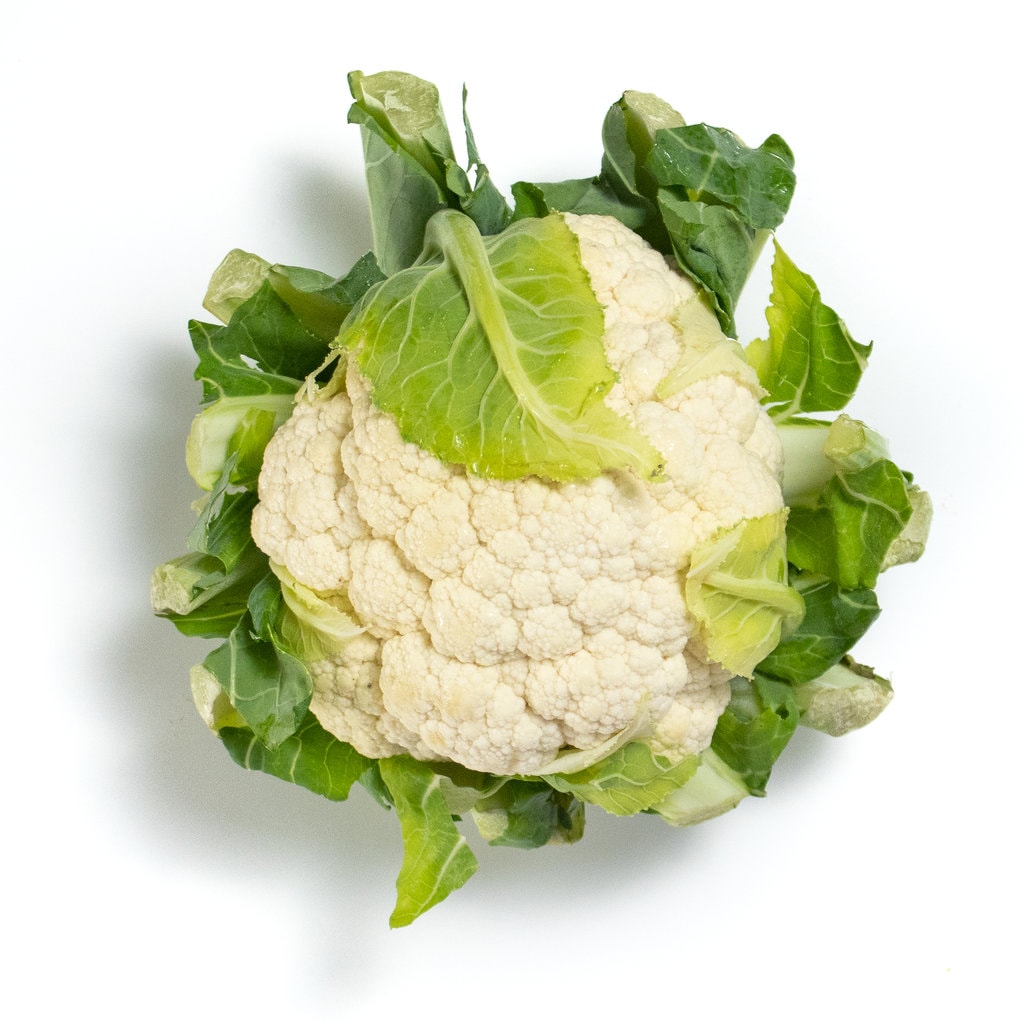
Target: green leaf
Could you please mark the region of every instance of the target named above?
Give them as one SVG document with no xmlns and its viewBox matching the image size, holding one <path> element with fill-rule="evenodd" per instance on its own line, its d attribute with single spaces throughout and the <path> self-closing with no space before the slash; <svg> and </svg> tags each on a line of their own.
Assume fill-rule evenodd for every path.
<svg viewBox="0 0 1024 1024">
<path fill-rule="evenodd" d="M 374 253 L 386 276 L 413 264 L 421 250 L 427 223 L 436 212 L 449 206 L 452 198 L 447 183 L 447 166 L 454 161 L 454 152 L 436 86 L 415 76 L 399 72 L 383 72 L 367 76 L 356 70 L 348 79 L 354 102 L 349 111 L 349 122 L 361 125 Z"/>
<path fill-rule="evenodd" d="M 652 94 L 627 90 L 608 110 L 602 128 L 603 153 L 600 173 L 593 177 L 541 183 L 516 182 L 511 189 L 516 202 L 515 217 L 534 216 L 542 217 L 554 212 L 611 216 L 639 234 L 658 250 L 667 254 L 673 251 L 657 203 L 657 183 L 645 166 L 658 129 L 683 125 L 683 117 L 668 104 Z"/>
<path fill-rule="evenodd" d="M 672 248 L 682 270 L 711 296 L 724 331 L 734 337 L 736 304 L 743 287 L 770 231 L 781 223 L 789 207 L 795 185 L 792 153 L 781 138 L 773 134 L 758 148 L 745 147 L 731 132 L 701 124 L 657 130 L 646 168 L 658 185 L 657 202 Z"/>
<path fill-rule="evenodd" d="M 800 683 L 820 676 L 839 661 L 866 632 L 881 612 L 874 591 L 867 588 L 841 589 L 835 581 L 822 576 L 798 572 L 791 575 L 790 582 L 803 599 L 805 614 L 798 627 L 758 664 L 757 671 L 791 683 Z"/>
<path fill-rule="evenodd" d="M 183 635 L 211 638 L 227 638 L 246 612 L 248 599 L 253 586 L 266 573 L 267 559 L 254 545 L 228 572 L 220 559 L 198 552 L 190 552 L 164 563 L 154 571 L 151 581 L 151 605 L 156 613 L 170 620 Z"/>
<path fill-rule="evenodd" d="M 684 581 L 686 605 L 701 626 L 710 659 L 719 663 L 735 675 L 749 677 L 758 663 L 776 647 L 784 632 L 796 626 L 803 613 L 803 603 L 799 595 L 787 582 L 786 540 L 786 516 L 784 511 L 745 520 L 735 526 L 721 530 L 708 540 L 694 547 Z"/>
<path fill-rule="evenodd" d="M 747 358 L 757 371 L 774 419 L 783 421 L 797 415 L 814 412 L 837 411 L 845 407 L 858 386 L 872 346 L 857 343 L 833 309 L 823 303 L 820 292 L 811 277 L 798 269 L 776 242 L 772 273 L 772 288 L 770 304 L 766 312 L 769 328 L 768 339 L 752 342 L 747 349 Z"/>
<path fill-rule="evenodd" d="M 469 216 L 483 235 L 497 234 L 510 224 L 512 214 L 507 202 L 493 182 L 486 166 L 481 160 L 468 116 L 467 105 L 467 90 L 463 88 L 463 122 L 466 140 L 469 169 L 474 172 L 474 182 L 470 184 L 469 175 L 452 159 L 447 166 L 447 184 L 456 197 L 454 206 Z"/>
<path fill-rule="evenodd" d="M 594 804 L 615 815 L 629 816 L 650 809 L 689 779 L 697 769 L 698 759 L 693 757 L 674 762 L 665 756 L 656 754 L 643 741 L 632 741 L 590 767 L 574 774 L 545 776 L 544 781 L 558 791 L 571 794 L 588 803 Z"/>
<path fill-rule="evenodd" d="M 631 467 L 646 479 L 660 474 L 663 460 L 643 435 L 602 401 L 615 380 L 603 348 L 604 319 L 579 260 L 578 241 L 559 217 L 518 221 L 500 235 L 484 239 L 468 216 L 445 210 L 431 221 L 423 260 L 376 287 L 342 337 L 355 350 L 359 366 L 372 383 L 373 403 L 396 418 L 403 437 L 450 464 L 461 464 L 474 474 L 509 479 L 534 474 L 560 481 L 592 477 L 608 469 Z"/>
<path fill-rule="evenodd" d="M 472 808 L 472 815 L 482 837 L 492 845 L 531 849 L 554 843 L 573 843 L 582 837 L 585 823 L 584 804 L 572 794 L 557 791 L 546 782 L 512 779 L 491 794 L 477 801 Z"/>
<path fill-rule="evenodd" d="M 347 799 L 353 784 L 361 780 L 372 762 L 346 743 L 338 739 L 322 728 L 312 714 L 307 714 L 294 733 L 272 748 L 261 743 L 251 730 L 235 727 L 223 727 L 218 733 L 233 760 L 244 768 L 263 772 L 303 787 L 330 800 L 341 801 Z"/>
<path fill-rule="evenodd" d="M 657 221 L 657 196 L 659 183 L 647 162 L 653 151 L 659 130 L 682 128 L 685 123 L 681 114 L 654 94 L 628 90 L 607 112 L 602 128 L 603 153 L 601 167 L 601 179 L 620 200 L 643 207 L 649 230 L 639 232 L 663 252 L 667 247 L 663 228 L 659 231 L 661 245 L 647 235 Z"/>
<path fill-rule="evenodd" d="M 304 329 L 328 344 L 335 339 L 345 319 L 368 289 L 385 277 L 373 253 L 368 253 L 358 259 L 344 276 L 333 279 L 320 272 L 276 264 L 269 268 L 267 279 L 274 291 L 290 309 Z"/>
<path fill-rule="evenodd" d="M 303 268 L 270 263 L 258 256 L 235 248 L 227 254 L 213 274 L 203 303 L 205 308 L 227 324 L 240 307 L 268 283 L 305 330 L 328 343 L 335 338 L 345 318 L 367 289 L 384 276 L 372 253 L 366 253 L 342 278 L 333 278 L 322 272 Z"/>
<path fill-rule="evenodd" d="M 621 201 L 604 183 L 597 179 L 574 179 L 561 182 L 547 183 L 535 183 L 517 182 L 512 187 L 512 194 L 515 201 L 514 221 L 529 217 L 542 218 L 554 213 L 594 214 L 614 217 L 632 230 L 639 232 L 645 223 L 645 212 L 638 204 Z"/>
<path fill-rule="evenodd" d="M 907 474 L 888 458 L 888 445 L 881 435 L 843 413 L 831 424 L 782 421 L 778 430 L 784 453 L 783 495 L 791 507 L 787 529 L 789 561 L 799 569 L 831 578 L 843 589 L 874 588 L 880 571 L 903 557 L 896 539 L 902 538 L 909 544 L 908 555 L 921 555 L 931 515 L 928 499 L 912 498 L 913 490 Z M 911 530 L 916 501 L 918 516 Z"/>
<path fill-rule="evenodd" d="M 406 926 L 464 884 L 476 870 L 478 862 L 455 824 L 443 794 L 439 776 L 427 765 L 408 756 L 379 759 L 378 767 L 392 799 L 400 821 L 404 845 L 404 857 L 397 881 L 397 900 L 390 921 L 392 927 Z"/>
<path fill-rule="evenodd" d="M 341 651 L 354 638 L 364 631 L 346 597 L 341 594 L 322 594 L 302 584 L 282 565 L 271 562 L 270 567 L 279 584 L 282 601 L 275 628 L 280 639 L 279 645 L 307 663 L 331 657 Z"/>
<path fill-rule="evenodd" d="M 187 538 L 189 550 L 215 557 L 221 562 L 226 572 L 230 572 L 254 546 L 250 531 L 251 516 L 258 499 L 255 492 L 230 490 L 230 482 L 237 456 L 232 455 L 226 461 L 221 475 L 202 505 L 194 525 Z"/>
<path fill-rule="evenodd" d="M 719 719 L 712 741 L 712 750 L 742 778 L 751 795 L 763 796 L 774 764 L 799 725 L 800 709 L 792 689 L 783 682 L 756 674 L 752 681 L 736 678 L 732 680 L 733 693 L 729 704 Z"/>
<path fill-rule="evenodd" d="M 170 619 L 182 634 L 209 637 L 228 637 L 245 614 L 250 590 L 267 573 L 267 558 L 254 544 L 250 531 L 251 514 L 257 500 L 253 492 L 230 490 L 238 455 L 236 451 L 227 458 L 220 476 L 201 505 L 196 521 L 188 537 L 189 552 L 158 566 L 151 577 L 151 603 L 155 612 Z"/>
<path fill-rule="evenodd" d="M 735 312 L 739 296 L 764 243 L 764 237 L 747 226 L 735 211 L 725 206 L 694 202 L 665 189 L 659 196 L 660 213 L 671 240 L 672 251 L 682 269 L 710 298 L 723 330 L 731 336 L 735 336 Z"/>
<path fill-rule="evenodd" d="M 207 655 L 202 664 L 217 680 L 231 704 L 239 713 L 262 744 L 271 749 L 276 748 L 299 728 L 307 712 L 312 692 L 312 682 L 308 671 L 301 661 L 277 646 L 274 641 L 261 637 L 251 609 L 232 631 L 225 643 Z M 257 603 L 250 595 L 250 608 Z"/>
<path fill-rule="evenodd" d="M 256 293 L 237 308 L 226 327 L 193 321 L 188 324 L 193 346 L 199 359 L 195 375 L 203 384 L 203 403 L 224 397 L 278 394 L 295 394 L 303 380 L 321 365 L 329 351 L 323 340 L 306 329 L 267 280 Z"/>
<path fill-rule="evenodd" d="M 792 151 L 778 135 L 769 136 L 758 148 L 747 147 L 730 131 L 701 124 L 665 128 L 657 132 L 646 167 L 660 187 L 682 190 L 691 201 L 724 206 L 734 210 L 743 223 L 755 229 L 774 229 L 782 223 L 791 202 L 795 185 Z"/>
</svg>

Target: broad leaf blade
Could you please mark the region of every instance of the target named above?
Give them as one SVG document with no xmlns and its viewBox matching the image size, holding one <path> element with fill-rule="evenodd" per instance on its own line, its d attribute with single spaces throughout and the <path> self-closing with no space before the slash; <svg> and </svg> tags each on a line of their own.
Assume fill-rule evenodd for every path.
<svg viewBox="0 0 1024 1024">
<path fill-rule="evenodd" d="M 872 347 L 855 341 L 835 311 L 824 303 L 819 290 L 811 277 L 800 270 L 776 242 L 772 271 L 772 288 L 770 304 L 766 312 L 769 328 L 768 339 L 752 342 L 747 349 L 748 359 L 757 371 L 774 419 L 781 421 L 801 414 L 842 410 L 855 393 Z"/>
<path fill-rule="evenodd" d="M 380 759 L 378 763 L 381 776 L 389 792 L 400 821 L 404 845 L 404 857 L 397 881 L 397 901 L 390 920 L 392 927 L 404 927 L 464 884 L 477 868 L 476 858 L 456 826 L 443 794 L 440 779 L 429 766 L 407 756 Z"/>
<path fill-rule="evenodd" d="M 229 396 L 252 396 L 278 393 L 295 394 L 304 378 L 321 364 L 328 350 L 323 341 L 305 328 L 267 280 L 259 289 L 237 309 L 226 326 L 217 326 L 194 321 L 188 324 L 193 346 L 199 359 L 195 377 L 203 383 L 203 402 Z"/>
<path fill-rule="evenodd" d="M 593 477 L 607 469 L 631 467 L 645 478 L 661 472 L 662 458 L 641 433 L 602 400 L 615 381 L 603 348 L 604 316 L 579 261 L 578 242 L 560 217 L 520 220 L 500 235 L 484 239 L 466 215 L 446 210 L 432 220 L 425 260 L 385 281 L 370 296 L 341 339 L 357 349 L 358 364 L 373 385 L 373 403 L 396 418 L 403 436 L 450 464 L 461 464 L 477 475 L 511 479 L 533 474 L 560 481 Z"/>
<path fill-rule="evenodd" d="M 732 132 L 702 124 L 695 124 L 663 129 L 657 133 L 655 144 L 647 162 L 647 168 L 661 187 L 683 189 L 691 201 L 710 202 L 733 209 L 744 223 L 755 229 L 774 229 L 780 225 L 788 210 L 795 186 L 792 151 L 778 135 L 772 135 L 756 148 L 746 147 Z"/>
<path fill-rule="evenodd" d="M 791 509 L 788 529 L 788 558 L 793 565 L 803 570 L 828 576 L 844 588 L 874 588 L 890 547 L 910 520 L 912 509 L 905 475 L 892 461 L 881 459 L 860 470 L 849 473 L 841 468 L 823 489 L 814 507 L 795 506 Z"/>
<path fill-rule="evenodd" d="M 307 714 L 299 728 L 289 737 L 273 748 L 264 746 L 249 729 L 221 728 L 219 735 L 233 760 L 247 769 L 260 771 L 303 787 L 330 800 L 341 801 L 347 799 L 352 785 L 360 780 L 370 766 L 371 761 L 323 729 L 311 714 Z"/>
<path fill-rule="evenodd" d="M 819 677 L 839 661 L 865 633 L 881 612 L 874 591 L 868 588 L 842 589 L 835 581 L 822 576 L 797 572 L 791 575 L 791 582 L 804 601 L 805 615 L 796 630 L 785 638 L 758 666 L 758 672 L 795 684 Z"/>
</svg>

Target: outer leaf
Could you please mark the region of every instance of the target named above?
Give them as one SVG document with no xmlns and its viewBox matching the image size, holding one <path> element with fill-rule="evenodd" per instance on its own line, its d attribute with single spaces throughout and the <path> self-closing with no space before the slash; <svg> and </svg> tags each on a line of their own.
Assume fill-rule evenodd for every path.
<svg viewBox="0 0 1024 1024">
<path fill-rule="evenodd" d="M 782 139 L 773 134 L 757 149 L 744 146 L 731 132 L 705 125 L 687 125 L 658 131 L 645 167 L 660 187 L 656 197 L 672 249 L 683 270 L 712 297 L 723 328 L 730 336 L 735 334 L 734 315 L 740 292 L 770 231 L 781 223 L 791 200 L 795 184 L 792 153 Z"/>
<path fill-rule="evenodd" d="M 873 588 L 890 547 L 910 520 L 912 510 L 904 474 L 893 462 L 881 459 L 858 471 L 848 472 L 841 468 L 822 490 L 817 503 L 813 507 L 793 506 L 787 530 L 789 561 L 798 568 L 833 578 L 843 589 Z"/>
<path fill-rule="evenodd" d="M 266 572 L 266 558 L 254 547 L 229 571 L 225 570 L 223 563 L 215 557 L 197 552 L 192 552 L 169 561 L 156 569 L 151 580 L 151 604 L 156 613 L 169 619 L 183 635 L 211 638 L 227 638 L 246 612 L 248 599 L 253 586 Z"/>
<path fill-rule="evenodd" d="M 602 130 L 603 150 L 601 178 L 622 201 L 641 204 L 652 218 L 656 213 L 656 199 L 659 183 L 647 162 L 653 151 L 659 130 L 682 128 L 685 123 L 682 115 L 667 103 L 653 94 L 629 90 L 607 111 Z"/>
<path fill-rule="evenodd" d="M 227 326 L 216 326 L 193 321 L 189 325 L 190 335 L 199 360 L 195 375 L 202 383 L 204 403 L 226 396 L 250 396 L 280 393 L 295 394 L 302 380 L 322 363 L 327 351 L 323 341 L 305 328 L 267 281 L 258 291 L 238 308 Z"/>
<path fill-rule="evenodd" d="M 592 477 L 607 469 L 632 467 L 644 478 L 659 474 L 663 460 L 639 431 L 604 404 L 603 397 L 616 380 L 603 351 L 603 314 L 580 263 L 577 240 L 559 217 L 519 221 L 500 235 L 484 239 L 466 215 L 444 210 L 431 223 L 424 261 L 397 274 L 374 290 L 341 339 L 354 348 L 360 366 L 373 385 L 373 403 L 396 418 L 403 436 L 450 464 L 463 464 L 474 474 L 509 479 L 534 474 L 560 481 Z"/>
<path fill-rule="evenodd" d="M 259 637 L 250 611 L 235 627 L 225 643 L 209 654 L 203 661 L 204 667 L 216 678 L 227 697 L 262 744 L 271 749 L 276 748 L 299 728 L 307 712 L 312 690 L 312 683 L 307 669 L 299 660 L 276 646 L 272 641 Z"/>
<path fill-rule="evenodd" d="M 257 495 L 250 491 L 229 491 L 231 477 L 236 459 L 233 454 L 226 462 L 220 478 L 207 497 L 188 537 L 188 545 L 190 550 L 215 557 L 222 563 L 225 571 L 230 572 L 255 545 L 250 534 L 251 515 L 257 501 Z"/>
<path fill-rule="evenodd" d="M 646 743 L 634 740 L 596 764 L 576 774 L 545 776 L 545 780 L 551 787 L 565 793 L 570 793 L 582 800 L 599 806 L 613 814 L 626 816 L 645 811 L 653 807 L 686 782 L 697 769 L 698 759 L 693 756 L 674 763 L 668 758 L 654 753 Z"/>
<path fill-rule="evenodd" d="M 685 827 L 701 823 L 734 809 L 744 798 L 751 795 L 742 775 L 734 770 L 709 747 L 702 754 L 696 771 L 690 779 L 650 809 L 672 826 Z"/>
<path fill-rule="evenodd" d="M 397 881 L 397 901 L 390 920 L 392 927 L 406 926 L 464 884 L 477 868 L 476 858 L 455 825 L 442 791 L 440 778 L 425 764 L 407 756 L 380 759 L 378 763 L 381 776 L 393 800 L 401 825 L 404 847 L 404 858 Z"/>
<path fill-rule="evenodd" d="M 447 179 L 449 188 L 456 193 L 458 208 L 472 219 L 482 234 L 497 234 L 507 226 L 511 219 L 511 211 L 505 199 L 495 185 L 486 166 L 481 160 L 468 116 L 467 105 L 467 90 L 463 89 L 463 122 L 465 133 L 469 166 L 474 173 L 475 181 L 470 186 L 469 177 L 453 160 L 449 162 Z"/>
<path fill-rule="evenodd" d="M 822 576 L 797 573 L 791 576 L 791 582 L 804 601 L 805 615 L 796 630 L 782 641 L 757 667 L 759 672 L 794 684 L 817 678 L 838 662 L 864 634 L 881 613 L 874 591 L 866 588 L 844 590 L 834 581 Z"/>
<path fill-rule="evenodd" d="M 781 421 L 799 414 L 841 410 L 855 393 L 872 347 L 855 342 L 834 310 L 823 303 L 819 290 L 810 276 L 800 271 L 776 242 L 772 273 L 771 303 L 766 312 L 769 328 L 768 340 L 754 341 L 747 349 L 747 355 L 767 393 L 773 418 Z"/>
<path fill-rule="evenodd" d="M 383 279 L 384 275 L 372 253 L 368 253 L 358 259 L 344 276 L 333 279 L 325 274 L 296 267 L 273 265 L 268 270 L 268 281 L 276 293 L 294 314 L 304 328 L 325 343 L 331 343 L 336 337 L 343 322 L 365 292 L 374 284 Z"/>
<path fill-rule="evenodd" d="M 323 729 L 311 714 L 307 714 L 295 733 L 273 748 L 263 745 L 250 730 L 241 728 L 221 728 L 219 735 L 233 760 L 244 768 L 261 771 L 303 787 L 317 794 L 336 801 L 346 800 L 353 784 L 358 781 L 370 767 L 371 761 Z"/>
<path fill-rule="evenodd" d="M 614 217 L 632 230 L 640 232 L 645 224 L 646 216 L 644 209 L 640 204 L 620 200 L 601 179 L 575 179 L 554 183 L 535 183 L 517 182 L 511 187 L 515 202 L 514 219 L 519 220 L 528 217 L 545 217 L 553 213 L 595 214 Z"/>
<path fill-rule="evenodd" d="M 692 201 L 715 203 L 733 209 L 744 223 L 755 229 L 774 229 L 780 225 L 789 207 L 795 186 L 792 151 L 778 135 L 772 135 L 756 148 L 746 147 L 732 132 L 702 124 L 667 128 L 657 133 L 655 144 L 647 161 L 647 168 L 661 187 L 682 189 Z"/>
<path fill-rule="evenodd" d="M 693 201 L 664 189 L 659 196 L 659 211 L 671 241 L 672 250 L 682 270 L 710 297 L 723 330 L 732 337 L 735 333 L 735 312 L 739 296 L 764 243 L 764 236 L 753 230 L 729 207 Z"/>
<path fill-rule="evenodd" d="M 190 552 L 157 567 L 151 580 L 151 603 L 154 611 L 171 619 L 183 634 L 210 637 L 228 637 L 245 613 L 250 590 L 267 571 L 267 558 L 256 547 L 250 534 L 250 520 L 256 497 L 252 492 L 229 490 L 238 454 L 233 452 L 225 462 L 221 475 L 204 502 L 188 539 Z"/>
<path fill-rule="evenodd" d="M 709 657 L 736 675 L 749 677 L 758 663 L 776 647 L 784 631 L 795 626 L 804 612 L 800 595 L 787 583 L 785 512 L 743 520 L 736 526 L 721 531 L 694 549 L 684 583 L 686 604 L 702 627 Z"/>
<path fill-rule="evenodd" d="M 383 72 L 372 76 L 353 71 L 348 78 L 354 102 L 349 112 L 349 121 L 361 126 L 375 257 L 388 276 L 412 264 L 420 253 L 427 223 L 434 213 L 449 206 L 451 196 L 447 183 L 447 165 L 454 160 L 454 152 L 436 86 L 415 76 L 398 72 Z"/>
<path fill-rule="evenodd" d="M 559 792 L 546 783 L 524 780 L 509 780 L 493 794 L 478 801 L 472 809 L 472 814 L 482 837 L 492 845 L 522 848 L 535 848 L 554 843 L 574 843 L 583 836 L 585 816 L 583 803 L 572 794 Z"/>
<path fill-rule="evenodd" d="M 763 796 L 773 765 L 791 738 L 799 723 L 800 711 L 793 691 L 787 684 L 756 674 L 752 682 L 734 678 L 732 699 L 718 722 L 712 742 L 713 751 L 742 778 L 751 795 Z"/>
<path fill-rule="evenodd" d="M 236 311 L 267 282 L 305 329 L 327 344 L 335 338 L 342 322 L 367 288 L 384 277 L 372 253 L 366 254 L 357 261 L 345 276 L 335 279 L 319 271 L 270 263 L 258 256 L 236 248 L 226 255 L 212 276 L 203 306 L 227 324 Z"/>
</svg>

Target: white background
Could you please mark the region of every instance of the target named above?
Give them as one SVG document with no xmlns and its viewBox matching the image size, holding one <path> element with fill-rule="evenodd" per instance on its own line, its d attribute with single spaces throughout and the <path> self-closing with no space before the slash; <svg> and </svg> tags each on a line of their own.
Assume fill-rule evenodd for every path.
<svg viewBox="0 0 1024 1024">
<path fill-rule="evenodd" d="M 955 16 L 908 3 L 607 4 L 457 5 L 422 2 L 60 2 L 6 11 L 0 45 L 3 139 L 0 175 L 4 404 L 0 541 L 4 563 L 3 806 L 0 1009 L 7 1020 L 228 1021 L 446 1020 L 450 1018 L 715 1019 L 1002 1021 L 1016 1018 L 1020 954 L 1021 512 L 1020 85 L 1007 5 L 981 0 Z M 581 845 L 530 852 L 489 849 L 470 837 L 482 863 L 466 887 L 404 931 L 386 927 L 401 850 L 397 822 L 360 792 L 340 806 L 235 766 L 191 709 L 187 670 L 207 650 L 148 613 L 149 569 L 182 550 L 194 492 L 183 466 L 183 441 L 198 395 L 187 331 L 214 265 L 235 245 L 277 261 L 342 273 L 369 244 L 358 130 L 346 124 L 349 69 L 414 71 L 440 85 L 455 132 L 464 80 L 479 148 L 499 183 L 594 173 L 603 111 L 628 87 L 659 93 L 693 119 L 731 127 L 753 143 L 776 131 L 796 150 L 799 187 L 781 239 L 860 340 L 875 339 L 873 361 L 852 411 L 881 430 L 935 498 L 936 520 L 927 558 L 889 574 L 879 591 L 886 612 L 858 653 L 894 681 L 897 697 L 878 723 L 839 741 L 801 731 L 780 762 L 767 796 L 700 828 L 677 832 L 650 818 L 620 821 L 593 811 Z M 744 312 L 747 335 L 759 331 L 765 292 L 755 280 Z"/>
</svg>

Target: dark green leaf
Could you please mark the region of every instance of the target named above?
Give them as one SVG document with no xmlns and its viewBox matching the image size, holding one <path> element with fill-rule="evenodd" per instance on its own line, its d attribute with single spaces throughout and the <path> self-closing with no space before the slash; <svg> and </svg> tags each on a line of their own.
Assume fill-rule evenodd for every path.
<svg viewBox="0 0 1024 1024">
<path fill-rule="evenodd" d="M 763 796 L 773 766 L 799 724 L 800 711 L 793 691 L 786 683 L 756 674 L 751 682 L 738 677 L 732 680 L 733 693 L 729 704 L 719 719 L 712 741 L 712 749 L 730 768 L 741 776 L 752 795 Z"/>
<path fill-rule="evenodd" d="M 231 704 L 239 713 L 262 744 L 271 749 L 276 748 L 298 729 L 307 712 L 312 690 L 312 682 L 308 671 L 300 661 L 256 634 L 251 614 L 246 614 L 222 645 L 208 655 L 203 664 L 216 678 Z"/>
<path fill-rule="evenodd" d="M 230 481 L 238 455 L 232 455 L 227 460 L 220 478 L 205 500 L 195 523 L 187 538 L 189 550 L 215 557 L 221 562 L 226 572 L 230 572 L 254 545 L 250 531 L 251 516 L 258 499 L 253 491 L 229 491 Z"/>
<path fill-rule="evenodd" d="M 372 252 L 359 258 L 344 277 L 332 279 L 325 275 L 299 268 L 276 265 L 269 268 L 268 279 L 275 291 L 305 329 L 325 343 L 330 343 L 336 338 L 344 320 L 369 288 L 385 278 Z M 325 349 L 320 349 L 320 359 L 324 358 Z M 316 368 L 310 367 L 307 373 Z"/>
<path fill-rule="evenodd" d="M 757 667 L 758 672 L 795 684 L 816 678 L 840 660 L 878 617 L 880 611 L 874 591 L 866 588 L 841 589 L 836 582 L 826 577 L 797 572 L 791 574 L 790 581 L 804 600 L 805 614 L 797 629 L 786 637 Z"/>
<path fill-rule="evenodd" d="M 199 360 L 195 375 L 203 384 L 203 402 L 209 402 L 221 397 L 297 392 L 302 380 L 320 366 L 329 351 L 323 341 L 308 331 L 275 291 L 269 281 L 265 281 L 258 291 L 238 308 L 227 325 L 218 326 L 192 321 L 188 328 Z"/>
<path fill-rule="evenodd" d="M 660 214 L 667 230 L 673 252 L 682 270 L 707 293 L 713 303 L 724 333 L 735 337 L 735 312 L 738 299 L 765 240 L 765 236 L 749 227 L 734 210 L 725 206 L 692 201 L 669 190 L 662 190 L 658 196 Z"/>
<path fill-rule="evenodd" d="M 821 491 L 815 505 L 791 507 L 787 529 L 788 559 L 797 568 L 829 577 L 846 589 L 873 588 L 890 547 L 909 521 L 912 511 L 906 478 L 899 468 L 888 459 L 879 459 L 860 470 L 847 471 L 840 467 Z"/>
<path fill-rule="evenodd" d="M 348 797 L 352 785 L 364 776 L 372 762 L 351 747 L 324 730 L 311 714 L 307 714 L 298 729 L 274 748 L 263 745 L 249 729 L 221 728 L 219 735 L 233 760 L 244 768 L 260 771 L 303 787 L 330 800 L 343 801 Z"/>
<path fill-rule="evenodd" d="M 795 186 L 792 152 L 778 135 L 770 136 L 759 148 L 746 147 L 732 132 L 702 124 L 661 129 L 657 133 L 646 167 L 660 187 L 672 189 L 691 201 L 724 206 L 734 210 L 743 223 L 754 229 L 774 229 L 782 222 L 788 210 Z"/>
<path fill-rule="evenodd" d="M 373 240 L 373 249 L 379 265 L 388 276 L 412 264 L 420 253 L 427 222 L 437 212 L 450 206 L 451 195 L 447 183 L 447 165 L 454 160 L 454 152 L 436 87 L 414 76 L 398 72 L 385 72 L 367 76 L 355 71 L 348 78 L 354 102 L 349 111 L 349 121 L 361 126 Z"/>
<path fill-rule="evenodd" d="M 520 848 L 536 848 L 552 843 L 572 843 L 582 837 L 585 823 L 585 805 L 572 794 L 557 791 L 545 782 L 513 779 L 507 782 L 493 794 L 478 801 L 472 812 L 482 836 L 492 845 Z"/>
</svg>

